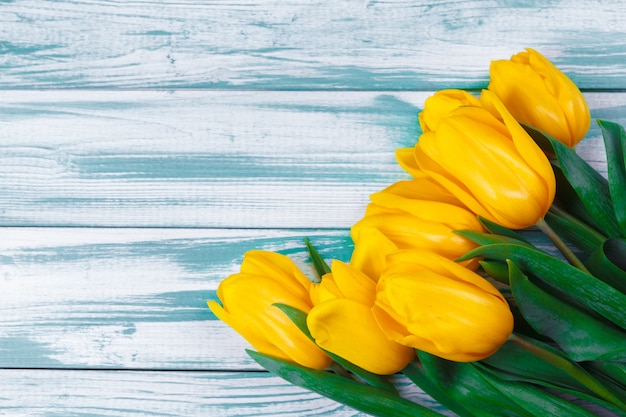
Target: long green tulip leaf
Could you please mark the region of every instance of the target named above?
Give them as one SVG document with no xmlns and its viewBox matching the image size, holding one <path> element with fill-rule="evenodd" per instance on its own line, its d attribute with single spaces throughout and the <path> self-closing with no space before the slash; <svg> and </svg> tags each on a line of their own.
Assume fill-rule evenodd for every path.
<svg viewBox="0 0 626 417">
<path fill-rule="evenodd" d="M 586 254 L 588 255 L 601 246 L 607 238 L 605 237 L 589 226 L 576 218 L 560 210 L 560 215 L 552 210 L 546 214 L 544 219 L 549 225 L 558 235 L 566 240 Z"/>
<path fill-rule="evenodd" d="M 354 364 L 331 352 L 324 350 L 325 353 L 338 364 L 359 377 L 371 385 L 383 390 L 394 393 L 397 393 L 395 386 L 384 376 L 372 373 Z M 310 340 L 315 341 L 308 328 L 306 321 L 307 317 L 306 313 L 298 309 L 284 304 L 276 303 L 274 305 L 286 314 L 290 319 Z"/>
<path fill-rule="evenodd" d="M 505 262 L 497 261 L 486 261 L 482 260 L 484 261 L 479 261 L 479 263 L 485 272 L 491 277 L 500 282 L 509 285 L 509 278 L 508 267 Z"/>
<path fill-rule="evenodd" d="M 559 166 L 554 171 L 562 171 L 563 179 L 555 172 L 557 179 L 557 190 L 569 191 L 560 180 L 565 179 L 587 211 L 586 220 L 590 220 L 595 224 L 609 237 L 617 237 L 622 233 L 614 211 L 608 182 L 592 167 L 573 150 L 561 142 L 538 130 L 528 126 L 523 126 L 544 151 L 555 154 Z M 566 200 L 565 204 L 568 208 L 575 207 L 577 203 L 574 198 L 572 203 Z M 559 194 L 559 197 L 563 197 L 567 200 L 571 199 L 567 195 Z"/>
<path fill-rule="evenodd" d="M 516 380 L 528 382 L 551 387 L 565 388 L 584 392 L 591 393 L 578 379 L 573 377 L 570 373 L 566 372 L 563 368 L 541 358 L 509 340 L 495 353 L 487 358 L 480 361 L 484 364 L 500 371 L 504 374 L 509 375 Z M 549 345 L 533 339 L 524 338 L 534 344 L 558 356 L 561 356 L 563 360 L 571 361 L 565 354 Z"/>
<path fill-rule="evenodd" d="M 545 391 L 534 385 L 500 378 L 493 373 L 485 370 L 481 376 L 507 397 L 512 402 L 518 404 L 536 416 L 542 415 L 555 416 L 582 417 L 595 417 L 596 415 L 582 407 L 549 392 Z M 482 368 L 481 364 L 472 364 L 477 367 Z"/>
<path fill-rule="evenodd" d="M 585 264 L 592 274 L 615 288 L 626 294 L 626 239 L 620 238 L 611 238 L 605 242 L 590 255 Z"/>
<path fill-rule="evenodd" d="M 264 368 L 294 385 L 299 386 L 317 393 L 338 402 L 373 416 L 382 417 L 396 416 L 401 417 L 413 417 L 417 416 L 432 417 L 439 417 L 443 415 L 395 394 L 325 371 L 311 369 L 280 359 L 254 351 L 247 350 L 248 354 L 260 365 Z"/>
<path fill-rule="evenodd" d="M 304 240 L 312 262 L 317 274 L 320 279 L 326 274 L 331 272 L 330 268 L 323 258 L 321 256 L 317 250 L 311 243 L 307 237 Z"/>
<path fill-rule="evenodd" d="M 475 415 L 464 407 L 460 402 L 454 400 L 450 397 L 434 382 L 428 378 L 422 369 L 415 363 L 411 363 L 401 372 L 425 392 L 438 402 L 461 417 L 475 417 Z"/>
<path fill-rule="evenodd" d="M 496 235 L 505 236 L 510 238 L 516 240 L 528 243 L 526 239 L 519 233 L 490 221 L 488 219 L 478 216 L 478 219 L 483 226 L 488 231 L 492 234 Z"/>
<path fill-rule="evenodd" d="M 511 236 L 507 236 L 489 233 L 484 233 L 476 231 L 470 230 L 457 230 L 453 232 L 472 241 L 481 245 L 496 244 L 517 244 L 530 247 L 535 247 L 528 242 L 524 239 L 515 238 Z"/>
<path fill-rule="evenodd" d="M 623 411 L 618 407 L 605 400 L 577 389 L 566 388 L 552 384 L 550 380 L 544 381 L 538 381 L 532 377 L 526 378 L 523 376 L 509 373 L 501 369 L 495 368 L 481 361 L 475 363 L 487 372 L 494 374 L 498 378 L 513 382 L 526 382 L 543 387 L 553 393 L 560 392 L 572 399 L 576 399 L 580 401 L 580 403 L 588 405 L 592 404 L 596 406 L 595 408 L 599 407 L 605 411 L 610 415 L 624 415 Z"/>
<path fill-rule="evenodd" d="M 501 393 L 482 377 L 481 373 L 469 363 L 455 362 L 443 359 L 419 350 L 418 357 L 424 369 L 424 373 L 437 388 L 453 401 L 461 404 L 466 409 L 478 417 L 491 417 L 496 415 L 533 417 L 536 416 L 517 404 L 511 402 L 509 398 Z"/>
<path fill-rule="evenodd" d="M 519 269 L 514 263 L 510 261 L 509 266 L 511 288 L 515 299 L 520 310 L 527 321 L 538 332 L 554 340 L 569 356 L 574 361 L 589 361 L 602 359 L 617 360 L 626 360 L 626 334 L 615 327 L 588 314 L 562 300 L 551 295 L 533 284 Z"/>
<path fill-rule="evenodd" d="M 522 245 L 505 243 L 484 245 L 469 252 L 458 260 L 464 260 L 476 257 L 483 257 L 489 260 L 512 261 L 525 273 L 536 277 L 550 286 L 554 291 L 572 299 L 581 305 L 595 312 L 624 329 L 626 329 L 626 295 L 602 281 L 554 257 L 532 248 Z"/>
<path fill-rule="evenodd" d="M 624 392 L 624 398 L 626 398 L 626 363 L 622 363 L 606 361 L 598 361 L 596 362 L 591 362 L 586 365 L 590 368 L 603 375 L 607 378 L 613 381 L 613 383 L 619 386 Z"/>
<path fill-rule="evenodd" d="M 603 120 L 597 120 L 602 132 L 606 151 L 608 174 L 608 179 L 610 192 L 616 217 L 624 236 L 626 236 L 626 133 L 621 125 L 611 122 Z"/>
</svg>

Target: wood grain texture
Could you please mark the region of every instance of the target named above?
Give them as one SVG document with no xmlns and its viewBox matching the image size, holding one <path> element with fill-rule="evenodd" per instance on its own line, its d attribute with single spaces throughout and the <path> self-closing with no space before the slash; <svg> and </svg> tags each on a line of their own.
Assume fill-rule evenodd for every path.
<svg viewBox="0 0 626 417">
<path fill-rule="evenodd" d="M 455 1 L 293 0 L 288 2 L 256 1 L 122 1 L 74 0 L 43 2 L 35 0 L 0 1 L 0 88 L 83 88 L 88 87 L 143 88 L 147 87 L 168 88 L 182 87 L 268 89 L 427 90 L 451 87 L 480 88 L 486 85 L 489 60 L 504 59 L 526 47 L 533 47 L 543 52 L 585 89 L 626 89 L 626 3 L 595 0 L 552 1 L 459 0 Z"/>
<path fill-rule="evenodd" d="M 416 114 L 430 92 L 414 93 L 339 92 L 179 91 L 0 91 L 0 225 L 11 226 L 220 227 L 249 228 L 347 228 L 362 215 L 369 194 L 407 176 L 394 162 L 394 149 L 415 144 L 418 133 Z M 626 123 L 626 93 L 587 93 L 593 116 Z M 603 170 L 604 150 L 596 123 L 579 150 L 596 168 Z"/>
<path fill-rule="evenodd" d="M 186 416 L 233 417 L 237 416 L 260 417 L 313 417 L 317 416 L 364 417 L 364 414 L 292 385 L 267 373 L 171 372 L 84 371 L 10 370 L 0 370 L 0 416 L 38 417 L 43 416 L 81 417 L 108 416 L 116 417 L 167 416 L 177 417 Z M 410 384 L 406 379 L 396 378 L 395 382 L 402 393 L 412 400 L 440 411 L 443 415 L 454 416 L 423 394 L 411 389 Z"/>
<path fill-rule="evenodd" d="M 368 195 L 405 176 L 394 162 L 393 149 L 413 145 L 418 134 L 416 115 L 426 96 L 440 88 L 482 89 L 488 82 L 488 64 L 531 46 L 546 54 L 585 91 L 595 117 L 626 123 L 626 3 L 597 0 L 549 1 L 463 0 L 447 1 L 309 0 L 272 1 L 114 0 L 0 0 L 0 385 L 0 416 L 38 417 L 151 416 L 365 416 L 261 371 L 246 354 L 247 342 L 213 316 L 206 306 L 221 279 L 238 270 L 244 251 L 262 248 L 288 254 L 309 274 L 313 274 L 301 239 L 309 236 L 325 257 L 348 260 L 352 247 L 347 228 L 362 215 Z M 599 131 L 596 125 L 577 151 L 604 174 L 606 170 Z M 442 411 L 403 378 L 395 379 L 404 394 Z"/>
<path fill-rule="evenodd" d="M 222 279 L 238 271 L 244 251 L 252 249 L 270 250 L 289 255 L 310 278 L 315 276 L 302 240 L 308 236 L 325 259 L 350 260 L 352 244 L 347 230 L 304 231 L 213 229 L 139 229 L 41 228 L 1 228 L 0 237 L 0 368 L 35 368 L 217 370 L 260 370 L 243 350 L 250 347 L 242 338 L 212 315 L 206 304 L 209 299 L 216 299 L 215 290 Z M 540 235 L 530 233 L 526 236 L 540 248 L 555 251 Z"/>
<path fill-rule="evenodd" d="M 351 241 L 346 231 L 324 231 L 149 229 L 5 228 L 0 230 L 0 368 L 87 368 L 243 370 L 260 368 L 245 355 L 246 343 L 229 328 L 215 319 L 205 303 L 215 297 L 215 290 L 220 280 L 237 271 L 244 252 L 250 249 L 264 249 L 288 254 L 312 277 L 314 273 L 309 264 L 303 239 L 308 236 L 325 257 L 348 261 L 351 253 Z"/>
</svg>

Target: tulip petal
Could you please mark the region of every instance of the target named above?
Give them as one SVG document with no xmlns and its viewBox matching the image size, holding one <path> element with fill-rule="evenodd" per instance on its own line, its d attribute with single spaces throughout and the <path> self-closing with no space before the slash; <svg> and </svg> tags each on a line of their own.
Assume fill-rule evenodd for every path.
<svg viewBox="0 0 626 417">
<path fill-rule="evenodd" d="M 356 236 L 353 254 L 350 260 L 350 264 L 370 277 L 372 280 L 377 281 L 386 265 L 385 259 L 387 254 L 397 250 L 397 246 L 376 228 L 364 228 L 353 234 Z"/>
<path fill-rule="evenodd" d="M 398 181 L 387 187 L 379 192 L 370 195 L 370 199 L 374 202 L 378 195 L 392 195 L 408 199 L 434 201 L 462 207 L 462 203 L 453 195 L 447 190 L 422 172 L 419 176 L 412 180 L 406 180 Z M 411 156 L 414 159 L 414 148 L 410 148 Z"/>
<path fill-rule="evenodd" d="M 468 107 L 457 109 L 448 117 L 440 122 L 437 131 L 424 133 L 415 147 L 415 158 L 421 169 L 458 198 L 471 210 L 477 214 L 503 226 L 513 229 L 522 229 L 535 224 L 545 215 L 554 197 L 554 176 L 548 161 L 534 142 L 508 114 L 508 121 L 514 129 L 510 133 L 508 127 L 484 109 Z M 522 149 L 541 157 L 544 165 L 538 172 L 527 161 L 538 162 L 532 157 L 521 156 L 515 141 L 519 142 Z M 510 135 L 520 136 L 522 131 L 525 137 L 517 138 Z M 494 93 L 487 92 L 486 97 L 492 97 Z M 543 172 L 546 167 L 550 173 Z M 542 176 L 550 174 L 547 179 Z"/>
<path fill-rule="evenodd" d="M 423 133 L 431 130 L 436 130 L 440 121 L 458 107 L 467 106 L 471 106 L 480 107 L 480 101 L 475 97 L 466 91 L 458 89 L 447 89 L 440 90 L 425 100 L 424 109 L 419 115 L 419 121 Z"/>
<path fill-rule="evenodd" d="M 551 164 L 539 147 L 525 130 L 513 117 L 496 95 L 485 89 L 482 96 L 486 99 L 490 100 L 511 133 L 512 140 L 517 150 L 528 166 L 536 172 L 538 180 L 543 180 L 544 189 L 546 194 L 544 201 L 545 212 L 547 211 L 552 203 L 556 190 L 556 182 Z M 541 189 L 536 189 L 535 192 L 541 192 Z"/>
<path fill-rule="evenodd" d="M 309 286 L 311 285 L 311 281 L 303 274 L 291 259 L 284 255 L 268 251 L 254 250 L 246 252 L 240 269 L 242 273 L 249 273 L 255 275 L 271 277 L 279 281 L 297 297 L 302 298 L 307 296 Z"/>
<path fill-rule="evenodd" d="M 372 305 L 375 299 L 376 285 L 375 281 L 364 273 L 349 265 L 337 260 L 333 260 L 331 267 L 333 276 L 336 284 L 342 294 L 342 298 L 347 298 L 358 302 L 365 305 Z"/>
<path fill-rule="evenodd" d="M 400 249 L 414 249 L 431 250 L 450 259 L 455 259 L 477 246 L 473 242 L 455 233 L 454 230 L 464 229 L 466 227 L 451 227 L 442 223 L 420 219 L 407 214 L 379 214 L 365 217 L 352 227 L 357 237 L 362 229 L 376 228 Z"/>
<path fill-rule="evenodd" d="M 272 304 L 277 303 L 285 304 L 306 312 L 310 310 L 311 306 L 308 292 L 304 298 L 296 297 L 291 288 L 287 288 L 282 282 L 271 277 L 244 273 L 238 273 L 230 276 L 221 282 L 216 293 L 222 304 L 222 306 L 215 301 L 209 301 L 209 306 L 215 315 L 245 338 L 251 345 L 260 351 L 316 369 L 323 369 L 330 363 L 330 359 L 293 324 L 289 317 Z"/>
<path fill-rule="evenodd" d="M 418 177 L 422 175 L 417 165 L 413 155 L 413 148 L 400 148 L 395 150 L 396 159 L 401 168 L 414 177 Z"/>
<path fill-rule="evenodd" d="M 488 89 L 497 95 L 516 119 L 521 122 L 546 132 L 568 146 L 573 147 L 583 138 L 589 129 L 591 120 L 589 111 L 586 101 L 578 88 L 572 81 L 546 58 L 535 50 L 527 48 L 525 52 L 521 52 L 515 55 L 509 60 L 502 60 L 492 61 L 490 68 L 490 82 Z"/>
<path fill-rule="evenodd" d="M 389 340 L 380 329 L 371 312 L 370 307 L 348 299 L 333 299 L 316 306 L 309 313 L 307 320 L 308 327 L 317 344 L 324 349 L 337 355 L 373 373 L 384 375 L 395 373 L 405 367 L 413 358 L 414 354 L 412 349 Z"/>
</svg>

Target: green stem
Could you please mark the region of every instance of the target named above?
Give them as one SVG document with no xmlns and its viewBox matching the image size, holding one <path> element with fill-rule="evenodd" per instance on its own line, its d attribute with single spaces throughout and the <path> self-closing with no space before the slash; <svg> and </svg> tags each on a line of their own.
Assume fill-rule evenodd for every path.
<svg viewBox="0 0 626 417">
<path fill-rule="evenodd" d="M 513 333 L 509 338 L 511 342 L 531 353 L 543 360 L 563 370 L 588 388 L 592 392 L 596 394 L 601 398 L 626 411 L 626 403 L 576 364 L 564 358 Z"/>
<path fill-rule="evenodd" d="M 585 266 L 582 262 L 567 245 L 549 225 L 543 218 L 535 225 L 552 241 L 556 248 L 560 251 L 570 264 L 585 272 L 590 274 L 589 270 Z"/>
</svg>

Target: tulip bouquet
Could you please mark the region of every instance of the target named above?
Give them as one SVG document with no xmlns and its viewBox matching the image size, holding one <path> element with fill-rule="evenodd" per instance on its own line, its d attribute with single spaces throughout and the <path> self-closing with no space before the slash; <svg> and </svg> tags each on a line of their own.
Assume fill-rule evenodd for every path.
<svg viewBox="0 0 626 417">
<path fill-rule="evenodd" d="M 318 278 L 310 280 L 287 255 L 263 251 L 249 251 L 244 257 L 240 272 L 223 280 L 209 306 L 216 316 L 244 336 L 256 350 L 247 353 L 262 366 L 288 381 L 375 416 L 433 416 L 442 415 L 402 396 L 390 375 L 400 373 L 457 416 L 534 416 L 542 414 L 558 416 L 626 415 L 626 135 L 621 125 L 598 120 L 606 146 L 608 178 L 604 178 L 576 154 L 575 147 L 590 128 L 590 115 L 586 102 L 574 83 L 537 51 L 529 49 L 508 59 L 491 62 L 489 87 L 478 96 L 459 90 L 441 90 L 427 99 L 419 118 L 422 134 L 414 147 L 396 150 L 397 163 L 412 176 L 373 194 L 363 217 L 350 230 L 355 249 L 348 264 L 337 260 L 327 263 L 309 241 L 305 241 Z M 527 240 L 529 228 L 543 232 L 558 250 L 546 252 Z"/>
</svg>

